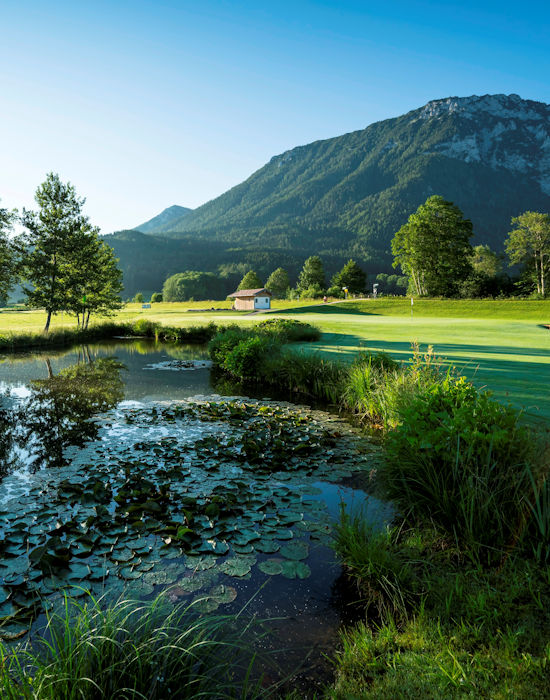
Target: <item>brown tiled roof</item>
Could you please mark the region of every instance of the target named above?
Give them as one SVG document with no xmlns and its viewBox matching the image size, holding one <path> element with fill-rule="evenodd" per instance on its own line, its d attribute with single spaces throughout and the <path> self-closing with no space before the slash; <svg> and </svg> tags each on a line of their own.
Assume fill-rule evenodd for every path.
<svg viewBox="0 0 550 700">
<path fill-rule="evenodd" d="M 258 288 L 260 289 L 239 290 L 229 295 L 231 297 L 252 297 L 260 294 L 261 293 L 267 294 L 271 296 L 271 292 L 265 288 Z"/>
</svg>

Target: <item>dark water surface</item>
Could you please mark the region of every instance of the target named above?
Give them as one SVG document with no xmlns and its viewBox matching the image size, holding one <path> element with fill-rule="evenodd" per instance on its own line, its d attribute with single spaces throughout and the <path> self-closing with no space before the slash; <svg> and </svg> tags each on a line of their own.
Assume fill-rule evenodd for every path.
<svg viewBox="0 0 550 700">
<path fill-rule="evenodd" d="M 0 633 L 8 638 L 32 626 L 44 603 L 54 605 L 59 591 L 77 585 L 96 594 L 148 598 L 165 589 L 173 602 L 198 600 L 197 607 L 204 611 L 237 612 L 246 605 L 246 614 L 271 619 L 272 635 L 264 641 L 265 647 L 275 651 L 284 676 L 298 670 L 297 681 L 304 690 L 330 681 L 330 664 L 325 658 L 337 645 L 339 627 L 357 613 L 351 608 L 342 572 L 329 545 L 331 526 L 343 502 L 350 508 L 364 508 L 374 527 L 383 527 L 391 517 L 391 508 L 360 488 L 376 465 L 379 450 L 349 425 L 329 413 L 281 402 L 220 396 L 220 388 L 213 385 L 205 348 L 164 345 L 144 340 L 121 340 L 62 351 L 0 357 L 0 461 L 4 474 L 0 487 L 0 529 L 3 541 L 0 563 Z"/>
</svg>

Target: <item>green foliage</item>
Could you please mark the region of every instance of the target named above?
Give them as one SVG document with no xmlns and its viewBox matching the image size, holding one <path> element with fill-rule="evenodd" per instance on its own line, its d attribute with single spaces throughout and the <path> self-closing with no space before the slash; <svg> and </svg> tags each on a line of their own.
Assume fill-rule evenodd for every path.
<svg viewBox="0 0 550 700">
<path fill-rule="evenodd" d="M 484 557 L 519 538 L 523 530 L 524 509 L 523 500 L 531 490 L 529 473 L 533 458 L 534 438 L 530 431 L 519 423 L 519 413 L 491 399 L 489 394 L 478 391 L 464 379 L 447 375 L 441 380 L 420 389 L 415 396 L 400 406 L 400 424 L 387 436 L 385 461 L 382 476 L 388 495 L 402 508 L 422 517 L 429 517 L 474 552 L 482 548 Z"/>
<path fill-rule="evenodd" d="M 266 288 L 271 291 L 275 298 L 285 298 L 290 286 L 290 280 L 287 272 L 281 267 L 279 267 L 270 275 L 266 283 Z"/>
<path fill-rule="evenodd" d="M 506 249 L 512 263 L 524 263 L 528 269 L 531 267 L 538 294 L 544 297 L 548 290 L 547 280 L 550 273 L 550 215 L 532 211 L 528 211 L 512 219 L 512 223 L 515 227 L 508 235 L 506 242 Z"/>
<path fill-rule="evenodd" d="M 291 342 L 313 342 L 319 340 L 321 336 L 320 330 L 316 327 L 306 323 L 295 320 L 278 318 L 280 319 L 270 319 L 260 322 L 255 326 L 255 330 L 276 335 L 279 340 L 284 343 Z"/>
<path fill-rule="evenodd" d="M 82 316 L 82 326 L 86 329 L 91 313 L 108 314 L 120 307 L 121 275 L 112 249 L 98 238 L 99 229 L 93 227 L 82 213 L 84 200 L 77 197 L 74 187 L 69 183 L 62 183 L 57 174 L 50 173 L 36 191 L 35 198 L 39 208 L 36 212 L 23 210 L 22 221 L 27 230 L 20 240 L 25 249 L 22 262 L 22 276 L 33 286 L 25 289 L 28 305 L 45 308 L 47 315 L 45 331 L 49 329 L 52 314 L 65 310 Z"/>
<path fill-rule="evenodd" d="M 303 289 L 300 289 L 300 293 L 303 298 L 309 299 L 313 299 L 320 298 L 324 296 L 324 290 L 319 284 L 315 284 L 311 286 Z"/>
<path fill-rule="evenodd" d="M 325 287 L 325 275 L 322 261 L 320 257 L 315 255 L 307 258 L 300 273 L 297 287 L 303 296 L 311 296 L 311 298 L 317 296 L 321 296 Z M 315 289 L 313 295 L 308 294 Z M 320 294 L 316 291 L 319 290 Z"/>
<path fill-rule="evenodd" d="M 366 512 L 359 510 L 350 514 L 344 505 L 340 505 L 340 520 L 335 524 L 333 548 L 346 567 L 347 573 L 357 584 L 361 598 L 367 609 L 372 606 L 378 616 L 390 614 L 398 616 L 404 616 L 411 602 L 413 594 L 418 591 L 418 583 L 413 568 L 398 543 L 398 531 L 394 529 L 376 531 L 369 522 Z"/>
<path fill-rule="evenodd" d="M 326 295 L 330 297 L 338 299 L 343 299 L 344 297 L 344 293 L 341 287 L 339 286 L 332 286 L 327 289 Z"/>
<path fill-rule="evenodd" d="M 141 292 L 137 292 L 133 298 L 133 302 L 138 303 L 143 303 L 144 301 L 144 296 Z"/>
<path fill-rule="evenodd" d="M 487 245 L 478 245 L 473 247 L 472 265 L 475 272 L 483 274 L 490 278 L 496 277 L 502 273 L 502 257 L 494 251 Z"/>
<path fill-rule="evenodd" d="M 17 278 L 17 264 L 18 254 L 17 247 L 7 234 L 12 228 L 13 223 L 16 217 L 16 211 L 11 212 L 4 208 L 0 208 L 0 303 L 7 299 L 8 293 L 15 283 Z"/>
<path fill-rule="evenodd" d="M 216 298 L 222 298 L 224 293 L 224 285 L 215 273 L 196 271 L 187 271 L 170 276 L 164 283 L 162 295 L 164 301 L 168 302 L 187 301 L 192 299 L 196 300 L 200 300 Z"/>
<path fill-rule="evenodd" d="M 331 284 L 332 287 L 347 288 L 350 294 L 359 294 L 365 292 L 366 282 L 366 274 L 357 264 L 354 260 L 349 260 L 341 270 L 332 277 Z"/>
<path fill-rule="evenodd" d="M 259 381 L 262 375 L 261 365 L 267 355 L 278 352 L 279 347 L 278 343 L 268 336 L 264 336 L 258 335 L 249 337 L 240 341 L 225 354 L 221 367 L 231 376 L 242 381 Z"/>
<path fill-rule="evenodd" d="M 459 283 L 467 277 L 471 271 L 472 248 L 469 241 L 472 235 L 472 222 L 464 218 L 460 209 L 440 196 L 434 195 L 426 200 L 399 230 L 392 241 L 392 251 L 394 255 L 394 267 L 400 266 L 403 272 L 412 278 L 417 294 L 433 296 L 455 296 L 458 292 Z"/>
<path fill-rule="evenodd" d="M 168 697 L 182 700 L 199 697 L 210 698 L 260 697 L 259 690 L 249 679 L 255 660 L 255 655 L 244 638 L 250 627 L 230 616 L 197 614 L 201 605 L 172 605 L 166 596 L 160 596 L 146 603 L 122 599 L 107 607 L 104 600 L 97 600 L 90 596 L 84 603 L 66 598 L 56 611 L 47 615 L 46 629 L 43 634 L 34 636 L 32 643 L 13 649 L 0 645 L 0 689 L 5 700 L 106 700 L 113 698 L 164 700 Z"/>
<path fill-rule="evenodd" d="M 256 289 L 263 288 L 263 284 L 259 276 L 253 270 L 249 270 L 243 277 L 237 288 L 237 291 L 242 290 Z"/>
<path fill-rule="evenodd" d="M 163 302 L 163 294 L 158 292 L 154 293 L 153 293 L 151 297 L 151 302 L 154 303 L 159 303 Z"/>
</svg>

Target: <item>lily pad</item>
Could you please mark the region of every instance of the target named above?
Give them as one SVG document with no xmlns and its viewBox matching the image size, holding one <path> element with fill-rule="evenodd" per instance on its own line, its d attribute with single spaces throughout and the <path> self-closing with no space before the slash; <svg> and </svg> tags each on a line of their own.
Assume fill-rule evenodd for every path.
<svg viewBox="0 0 550 700">
<path fill-rule="evenodd" d="M 299 561 L 287 560 L 282 563 L 282 575 L 287 578 L 292 579 L 298 578 L 301 579 L 306 579 L 311 575 L 311 571 L 308 565 Z"/>
<path fill-rule="evenodd" d="M 221 571 L 229 576 L 236 577 L 242 577 L 249 573 L 250 573 L 253 563 L 250 563 L 250 560 L 243 557 L 235 558 L 237 557 L 228 559 L 221 564 L 220 571 Z"/>
<path fill-rule="evenodd" d="M 296 561 L 306 559 L 309 553 L 309 547 L 306 542 L 298 541 L 293 541 L 288 544 L 281 547 L 280 554 L 287 559 L 296 560 Z"/>
<path fill-rule="evenodd" d="M 273 559 L 269 559 L 260 563 L 258 566 L 259 570 L 268 575 L 277 575 L 283 573 L 283 567 L 281 561 Z"/>
</svg>

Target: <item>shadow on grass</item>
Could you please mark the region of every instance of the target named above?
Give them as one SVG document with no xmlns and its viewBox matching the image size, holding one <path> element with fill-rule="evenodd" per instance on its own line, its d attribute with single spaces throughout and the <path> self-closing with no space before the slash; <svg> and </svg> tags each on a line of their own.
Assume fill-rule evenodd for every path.
<svg viewBox="0 0 550 700">
<path fill-rule="evenodd" d="M 355 307 L 342 306 L 335 304 L 321 304 L 313 304 L 285 309 L 272 309 L 270 313 L 289 315 L 298 315 L 312 313 L 328 315 L 347 315 L 370 316 L 378 316 L 382 314 L 367 311 L 362 311 Z"/>
</svg>

